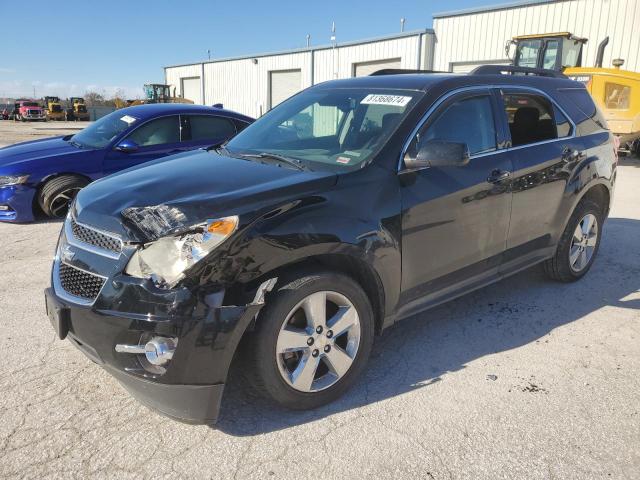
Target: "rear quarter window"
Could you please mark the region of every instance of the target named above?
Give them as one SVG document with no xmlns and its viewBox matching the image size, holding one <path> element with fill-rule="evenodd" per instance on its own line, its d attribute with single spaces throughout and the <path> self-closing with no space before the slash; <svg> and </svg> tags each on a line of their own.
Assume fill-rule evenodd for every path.
<svg viewBox="0 0 640 480">
<path fill-rule="evenodd" d="M 601 129 L 609 130 L 605 117 L 599 109 L 586 89 L 577 88 L 575 89 L 562 89 L 558 91 L 560 99 L 565 99 L 564 104 L 568 106 L 573 111 L 577 113 L 577 117 L 573 119 L 578 128 L 578 135 L 584 135 L 593 133 Z"/>
</svg>

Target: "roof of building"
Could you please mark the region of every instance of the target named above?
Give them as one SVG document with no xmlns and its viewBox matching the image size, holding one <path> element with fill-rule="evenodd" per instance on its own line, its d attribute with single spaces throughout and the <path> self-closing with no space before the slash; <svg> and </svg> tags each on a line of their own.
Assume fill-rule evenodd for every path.
<svg viewBox="0 0 640 480">
<path fill-rule="evenodd" d="M 323 45 L 313 46 L 294 49 L 271 52 L 265 52 L 257 54 L 221 58 L 217 59 L 166 66 L 165 69 L 187 66 L 222 62 L 251 59 L 265 57 L 307 52 L 330 49 L 334 47 L 333 43 Z M 345 47 L 354 46 L 383 41 L 415 36 L 422 34 L 434 34 L 434 29 L 424 29 L 383 36 L 376 37 L 360 40 L 345 42 L 340 42 L 336 43 L 336 47 Z"/>
<path fill-rule="evenodd" d="M 449 17 L 459 16 L 503 10 L 552 3 L 558 3 L 564 1 L 570 1 L 568 0 L 519 0 L 506 3 L 489 5 L 480 7 L 476 7 L 451 11 L 441 12 L 433 14 L 433 19 Z"/>
</svg>

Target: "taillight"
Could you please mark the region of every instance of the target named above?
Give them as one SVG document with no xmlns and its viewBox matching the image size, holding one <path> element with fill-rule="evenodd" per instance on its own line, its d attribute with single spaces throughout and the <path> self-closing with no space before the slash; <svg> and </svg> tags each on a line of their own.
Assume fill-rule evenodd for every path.
<svg viewBox="0 0 640 480">
<path fill-rule="evenodd" d="M 621 142 L 620 139 L 617 135 L 613 135 L 614 152 L 614 156 L 615 162 L 616 164 L 618 162 L 619 154 L 618 154 Z"/>
</svg>

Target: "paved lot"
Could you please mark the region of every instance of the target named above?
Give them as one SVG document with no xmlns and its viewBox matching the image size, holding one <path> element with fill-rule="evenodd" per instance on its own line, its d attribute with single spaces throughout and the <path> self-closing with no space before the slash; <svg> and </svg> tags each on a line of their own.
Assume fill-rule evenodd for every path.
<svg viewBox="0 0 640 480">
<path fill-rule="evenodd" d="M 48 285 L 50 263 L 60 224 L 51 221 L 30 225 L 0 225 L 0 240 L 4 250 L 0 268 L 0 350 L 4 359 L 0 371 L 0 471 L 3 478 L 350 478 L 490 478 L 638 478 L 640 474 L 640 160 L 626 160 L 620 169 L 614 208 L 606 225 L 600 255 L 588 276 L 579 283 L 568 285 L 550 283 L 538 267 L 395 326 L 378 340 L 365 377 L 342 400 L 314 412 L 289 412 L 264 404 L 234 374 L 223 401 L 222 416 L 217 428 L 187 426 L 156 415 L 132 400 L 111 377 L 84 357 L 69 343 L 56 340 L 43 310 L 42 290 Z"/>
</svg>

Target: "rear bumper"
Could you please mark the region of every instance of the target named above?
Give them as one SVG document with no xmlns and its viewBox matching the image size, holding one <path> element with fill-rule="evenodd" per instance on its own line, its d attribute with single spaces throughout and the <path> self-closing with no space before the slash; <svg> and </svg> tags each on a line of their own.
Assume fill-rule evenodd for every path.
<svg viewBox="0 0 640 480">
<path fill-rule="evenodd" d="M 36 190 L 26 185 L 16 185 L 12 186 L 0 187 L 0 221 L 9 222 L 29 222 L 34 220 L 33 209 L 33 203 Z"/>
<path fill-rule="evenodd" d="M 228 370 L 239 341 L 247 327 L 261 308 L 263 304 L 251 304 L 241 307 L 216 305 L 215 299 L 223 299 L 220 294 L 203 298 L 202 302 L 193 302 L 193 298 L 184 298 L 193 308 L 194 315 L 189 317 L 158 316 L 151 313 L 147 315 L 102 309 L 98 307 L 76 305 L 56 295 L 52 288 L 45 290 L 48 310 L 56 310 L 58 315 L 50 315 L 52 323 L 61 338 L 67 338 L 90 359 L 100 365 L 119 381 L 126 390 L 144 405 L 173 419 L 192 424 L 214 424 L 217 419 Z M 178 338 L 178 344 L 173 358 L 168 365 L 164 374 L 152 373 L 145 369 L 143 356 L 115 351 L 115 344 L 138 344 L 145 335 L 150 336 L 158 335 Z M 143 303 L 143 295 L 136 295 L 136 291 L 141 291 L 145 287 L 129 285 L 125 293 L 126 302 L 117 302 L 119 307 L 126 307 L 129 302 L 136 304 Z"/>
</svg>

